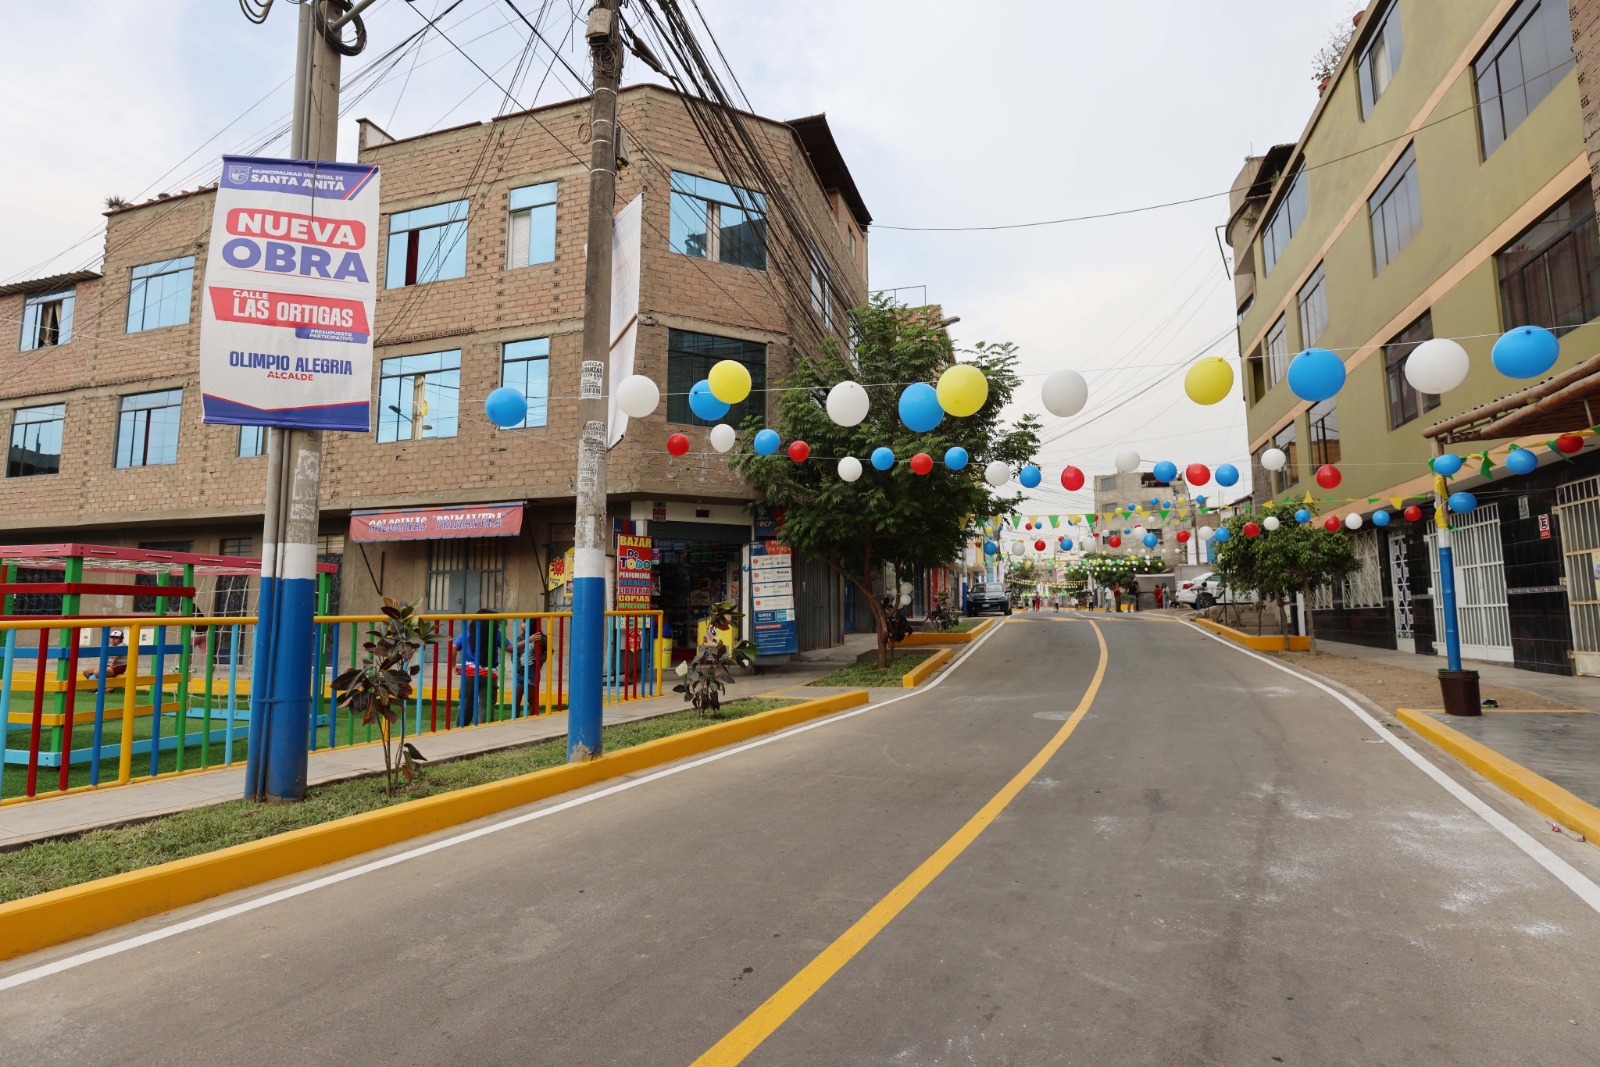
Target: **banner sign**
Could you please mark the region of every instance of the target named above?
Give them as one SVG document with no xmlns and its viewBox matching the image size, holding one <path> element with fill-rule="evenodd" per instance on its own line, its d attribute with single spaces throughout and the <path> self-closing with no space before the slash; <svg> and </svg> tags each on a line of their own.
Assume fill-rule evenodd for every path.
<svg viewBox="0 0 1600 1067">
<path fill-rule="evenodd" d="M 751 588 L 753 619 L 753 638 L 758 655 L 774 655 L 798 652 L 795 600 L 790 548 L 780 541 L 764 540 L 753 542 L 750 549 Z"/>
<path fill-rule="evenodd" d="M 647 536 L 619 535 L 617 541 L 616 610 L 647 610 L 651 607 L 653 553 L 652 538 Z"/>
<path fill-rule="evenodd" d="M 517 504 L 495 504 L 444 508 L 426 508 L 386 511 L 358 511 L 351 514 L 349 540 L 353 542 L 374 542 L 515 536 L 521 532 L 524 506 Z"/>
<path fill-rule="evenodd" d="M 369 432 L 372 344 L 379 223 L 379 179 L 377 166 L 225 156 L 215 202 L 201 304 L 200 373 L 204 423 Z"/>
</svg>

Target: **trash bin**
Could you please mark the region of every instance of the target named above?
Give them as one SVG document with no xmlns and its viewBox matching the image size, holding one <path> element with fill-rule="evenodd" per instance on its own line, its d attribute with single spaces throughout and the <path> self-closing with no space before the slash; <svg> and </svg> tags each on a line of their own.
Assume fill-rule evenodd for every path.
<svg viewBox="0 0 1600 1067">
<path fill-rule="evenodd" d="M 1459 671 L 1439 670 L 1438 675 L 1440 680 L 1445 710 L 1447 714 L 1458 716 L 1478 716 L 1482 715 L 1479 675 L 1477 671 Z"/>
</svg>

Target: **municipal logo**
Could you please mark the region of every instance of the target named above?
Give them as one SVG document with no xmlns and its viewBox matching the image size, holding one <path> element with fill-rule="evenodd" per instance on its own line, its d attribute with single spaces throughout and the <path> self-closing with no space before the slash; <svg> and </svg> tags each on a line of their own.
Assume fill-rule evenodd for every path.
<svg viewBox="0 0 1600 1067">
<path fill-rule="evenodd" d="M 237 184 L 247 184 L 251 174 L 251 169 L 249 165 L 231 165 L 228 170 L 228 176 L 230 183 Z"/>
</svg>

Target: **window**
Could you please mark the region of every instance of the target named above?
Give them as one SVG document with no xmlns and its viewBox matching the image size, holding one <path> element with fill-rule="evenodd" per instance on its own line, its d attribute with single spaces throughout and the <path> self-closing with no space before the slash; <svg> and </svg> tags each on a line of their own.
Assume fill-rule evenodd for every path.
<svg viewBox="0 0 1600 1067">
<path fill-rule="evenodd" d="M 854 229 L 849 229 L 849 245 L 851 260 L 855 262 L 858 258 L 858 244 L 857 235 Z"/>
<path fill-rule="evenodd" d="M 557 182 L 510 189 L 509 200 L 508 253 L 507 267 L 513 269 L 535 264 L 554 262 L 555 256 Z"/>
<path fill-rule="evenodd" d="M 465 273 L 468 201 L 463 199 L 390 215 L 386 270 L 386 288 L 392 289 L 417 284 L 464 277 Z"/>
<path fill-rule="evenodd" d="M 176 463 L 182 390 L 174 389 L 121 397 L 116 446 L 115 467 L 122 468 L 171 464 Z"/>
<path fill-rule="evenodd" d="M 1552 329 L 1575 326 L 1589 321 L 1597 315 L 1596 272 L 1600 267 L 1600 239 L 1597 235 L 1595 204 L 1587 181 L 1504 249 L 1498 256 L 1504 313 L 1507 326 L 1537 325 Z"/>
<path fill-rule="evenodd" d="M 504 598 L 506 557 L 505 540 L 497 538 L 429 540 L 426 602 L 428 611 L 451 613 L 474 613 L 483 608 L 500 612 Z"/>
<path fill-rule="evenodd" d="M 132 269 L 128 305 L 126 332 L 131 333 L 188 323 L 190 319 L 191 292 L 193 285 L 194 257 L 188 256 L 161 262 L 137 266 Z"/>
<path fill-rule="evenodd" d="M 240 426 L 239 430 L 237 455 L 242 458 L 257 457 L 266 454 L 267 428 L 260 426 Z"/>
<path fill-rule="evenodd" d="M 1298 308 L 1302 347 L 1310 347 L 1327 329 L 1329 318 L 1324 270 L 1323 265 L 1319 264 L 1298 294 Z"/>
<path fill-rule="evenodd" d="M 1368 39 L 1358 60 L 1362 119 L 1366 118 L 1389 85 L 1400 64 L 1403 50 L 1399 1 L 1389 4 Z"/>
<path fill-rule="evenodd" d="M 682 331 L 669 329 L 667 418 L 669 422 L 702 425 L 712 425 L 693 415 L 688 402 L 688 393 L 695 383 L 707 377 L 711 366 L 723 359 L 732 359 L 744 364 L 751 374 L 752 384 L 750 397 L 731 408 L 721 421 L 737 427 L 748 417 L 765 418 L 766 346 L 760 343 Z"/>
<path fill-rule="evenodd" d="M 1425 313 L 1415 322 L 1403 330 L 1385 346 L 1385 359 L 1391 427 L 1396 428 L 1441 405 L 1438 395 L 1418 393 L 1404 377 L 1405 363 L 1416 346 L 1433 338 L 1431 311 Z"/>
<path fill-rule="evenodd" d="M 1338 464 L 1341 454 L 1337 407 L 1336 402 L 1331 399 L 1315 405 L 1310 409 L 1308 417 L 1312 452 L 1312 465 Z"/>
<path fill-rule="evenodd" d="M 1308 195 L 1303 167 L 1298 167 L 1288 181 L 1288 187 L 1264 227 L 1262 241 L 1265 273 L 1270 274 L 1284 250 L 1305 219 L 1308 208 Z"/>
<path fill-rule="evenodd" d="M 1280 317 L 1269 330 L 1265 338 L 1267 379 L 1265 386 L 1269 389 L 1286 375 L 1290 359 L 1285 315 Z"/>
<path fill-rule="evenodd" d="M 1413 145 L 1408 147 L 1368 201 L 1374 251 L 1375 273 L 1381 273 L 1417 233 L 1422 223 L 1422 209 L 1415 163 L 1415 151 Z"/>
<path fill-rule="evenodd" d="M 382 360 L 381 365 L 377 439 L 380 443 L 456 436 L 458 423 L 460 350 L 395 357 Z"/>
<path fill-rule="evenodd" d="M 733 187 L 717 181 L 674 171 L 671 176 L 671 215 L 669 239 L 671 250 L 677 253 L 760 270 L 766 270 L 766 200 L 763 194 Z"/>
<path fill-rule="evenodd" d="M 6 474 L 7 477 L 23 477 L 58 473 L 60 464 L 63 438 L 65 403 L 15 409 Z"/>
<path fill-rule="evenodd" d="M 1341 582 L 1343 603 L 1345 608 L 1380 608 L 1384 606 L 1384 588 L 1380 558 L 1380 536 L 1376 529 L 1367 529 L 1352 537 L 1352 546 L 1359 568 Z"/>
<path fill-rule="evenodd" d="M 504 343 L 502 353 L 502 373 L 501 386 L 516 389 L 528 399 L 528 410 L 524 421 L 514 428 L 544 427 L 547 423 L 548 395 L 549 341 L 547 337 Z"/>
<path fill-rule="evenodd" d="M 1473 65 L 1474 69 L 1484 156 L 1490 156 L 1510 135 L 1574 65 L 1570 22 L 1567 0 L 1525 0 L 1513 12 Z"/>
<path fill-rule="evenodd" d="M 1275 496 L 1284 493 L 1298 480 L 1298 456 L 1296 424 L 1292 421 L 1273 437 L 1271 446 L 1284 452 L 1287 458 L 1287 462 L 1282 469 L 1271 474 L 1272 491 Z"/>
<path fill-rule="evenodd" d="M 70 343 L 71 338 L 75 300 L 75 287 L 32 295 L 25 299 L 20 349 L 24 351 Z"/>
<path fill-rule="evenodd" d="M 218 554 L 223 556 L 244 557 L 250 557 L 253 543 L 252 537 L 226 537 L 220 539 Z"/>
<path fill-rule="evenodd" d="M 831 329 L 832 324 L 831 307 L 831 286 L 828 266 L 819 253 L 813 250 L 810 260 L 810 293 L 812 310 L 819 318 L 824 329 Z"/>
</svg>

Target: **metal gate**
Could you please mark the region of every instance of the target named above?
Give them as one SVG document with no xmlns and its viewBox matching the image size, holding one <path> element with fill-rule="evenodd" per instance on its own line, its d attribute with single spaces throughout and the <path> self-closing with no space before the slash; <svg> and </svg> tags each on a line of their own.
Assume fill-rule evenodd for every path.
<svg viewBox="0 0 1600 1067">
<path fill-rule="evenodd" d="M 1482 505 L 1468 515 L 1456 516 L 1458 524 L 1452 531 L 1458 625 L 1463 657 L 1510 663 L 1513 657 L 1503 554 L 1497 504 Z M 1434 590 L 1440 589 L 1436 527 L 1430 520 L 1427 537 Z M 1436 640 L 1441 643 L 1444 632 L 1442 595 L 1435 595 L 1433 600 Z"/>
<path fill-rule="evenodd" d="M 1415 636 L 1412 597 L 1406 536 L 1402 533 L 1390 533 L 1388 540 L 1397 644 L 1400 650 L 1415 652 L 1414 640 Z"/>
<path fill-rule="evenodd" d="M 1558 487 L 1555 511 L 1561 537 L 1566 588 L 1573 639 L 1574 667 L 1579 675 L 1600 676 L 1600 477 L 1590 477 Z"/>
</svg>

